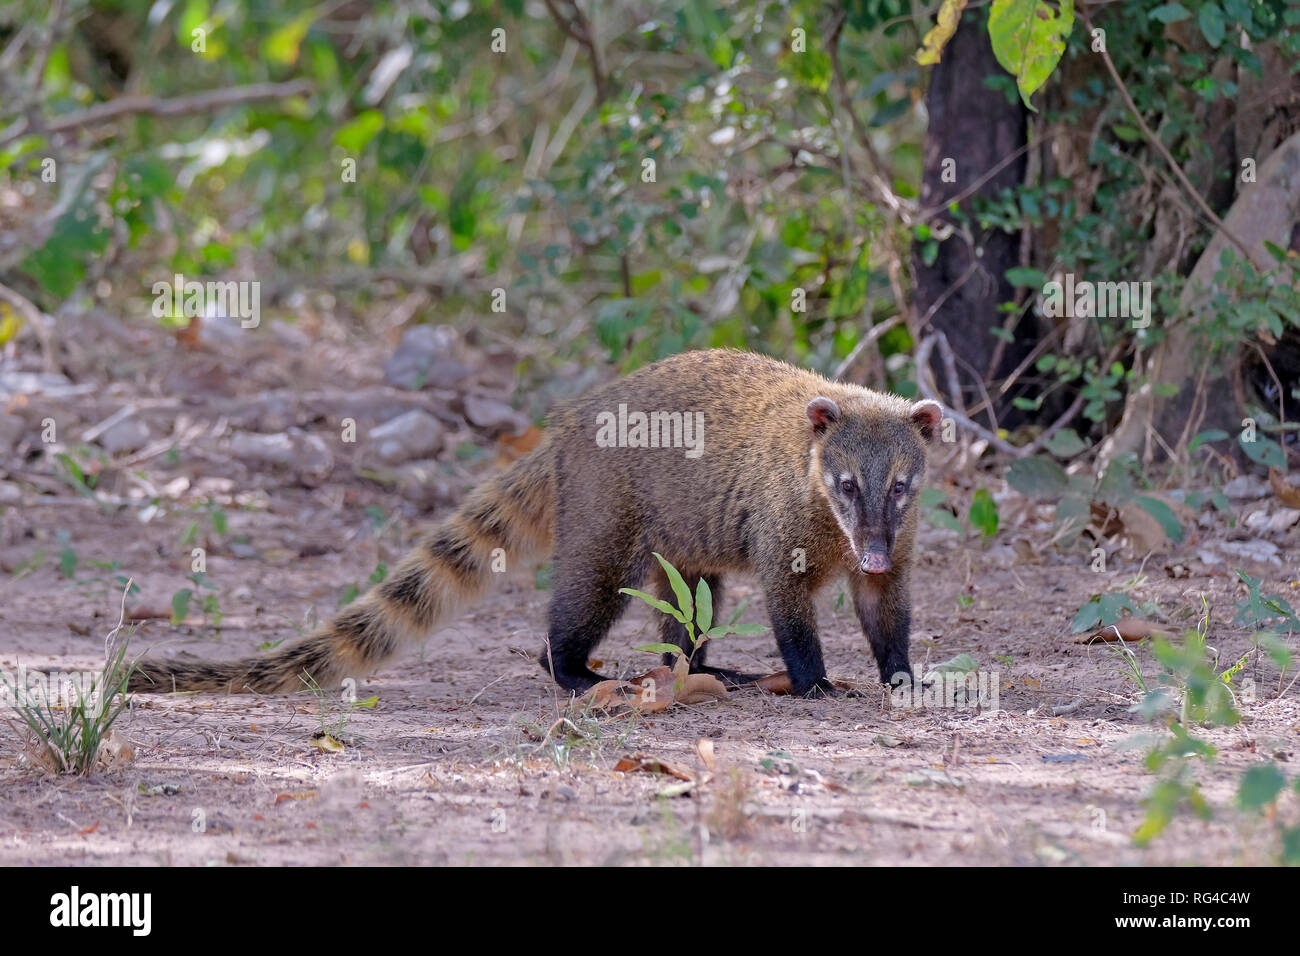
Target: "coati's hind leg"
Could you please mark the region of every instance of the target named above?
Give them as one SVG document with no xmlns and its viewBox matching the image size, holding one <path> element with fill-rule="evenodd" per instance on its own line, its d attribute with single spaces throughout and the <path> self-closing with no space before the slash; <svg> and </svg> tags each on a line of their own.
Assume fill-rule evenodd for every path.
<svg viewBox="0 0 1300 956">
<path fill-rule="evenodd" d="M 764 675 L 745 673 L 726 668 L 712 667 L 705 664 L 710 643 L 707 642 L 695 648 L 691 661 L 690 672 L 711 674 L 728 684 L 735 685 L 752 684 Z M 660 614 L 661 639 L 663 643 L 676 645 L 689 655 L 691 654 L 691 643 L 685 626 L 670 615 Z M 702 575 L 711 592 L 714 612 L 713 619 L 715 623 L 719 620 L 723 591 L 721 575 L 717 574 Z M 660 567 L 655 572 L 655 593 L 662 599 L 676 606 L 677 601 L 667 577 Z M 693 588 L 701 575 L 684 573 L 683 577 L 689 587 Z M 677 655 L 665 652 L 662 663 L 670 667 L 674 665 Z"/>
<path fill-rule="evenodd" d="M 645 557 L 634 552 L 635 542 L 603 537 L 596 548 L 592 538 L 584 540 L 581 547 L 565 548 L 563 539 L 557 542 L 549 616 L 548 642 L 542 653 L 542 665 L 564 689 L 580 694 L 605 678 L 590 669 L 588 662 L 595 649 L 624 611 L 628 598 L 618 592 L 621 587 L 637 587 L 644 580 L 647 569 Z"/>
</svg>

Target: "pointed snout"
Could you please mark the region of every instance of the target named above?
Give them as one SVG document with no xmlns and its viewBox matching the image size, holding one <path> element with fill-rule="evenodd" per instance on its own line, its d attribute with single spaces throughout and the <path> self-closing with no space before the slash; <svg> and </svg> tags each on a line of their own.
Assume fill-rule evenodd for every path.
<svg viewBox="0 0 1300 956">
<path fill-rule="evenodd" d="M 860 563 L 860 570 L 865 573 L 874 574 L 881 574 L 889 572 L 892 566 L 891 558 L 887 550 L 882 547 L 873 547 L 867 551 Z"/>
</svg>

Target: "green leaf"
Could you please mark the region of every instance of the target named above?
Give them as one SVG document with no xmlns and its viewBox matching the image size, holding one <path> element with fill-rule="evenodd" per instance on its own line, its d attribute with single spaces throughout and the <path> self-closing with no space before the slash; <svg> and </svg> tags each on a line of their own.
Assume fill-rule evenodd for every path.
<svg viewBox="0 0 1300 956">
<path fill-rule="evenodd" d="M 384 116 L 379 110 L 368 110 L 361 113 L 349 123 L 340 128 L 335 135 L 335 142 L 350 153 L 359 154 L 384 127 Z"/>
<path fill-rule="evenodd" d="M 69 546 L 62 549 L 60 553 L 59 560 L 60 571 L 63 577 L 70 579 L 74 577 L 78 562 L 78 558 L 76 552 Z"/>
<path fill-rule="evenodd" d="M 1095 629 L 1101 622 L 1101 604 L 1095 599 L 1084 604 L 1076 614 L 1071 623 L 1071 633 L 1081 633 Z"/>
<path fill-rule="evenodd" d="M 272 32 L 263 43 L 262 52 L 266 59 L 282 65 L 291 65 L 298 60 L 300 45 L 315 16 L 314 11 L 308 11 Z"/>
<path fill-rule="evenodd" d="M 757 636 L 767 632 L 767 626 L 760 624 L 745 624 L 732 627 L 729 625 L 730 633 L 740 636 Z"/>
<path fill-rule="evenodd" d="M 1275 762 L 1255 765 L 1247 769 L 1240 780 L 1237 797 L 1239 807 L 1244 811 L 1260 812 L 1274 801 L 1286 786 L 1285 776 Z"/>
<path fill-rule="evenodd" d="M 370 709 L 374 709 L 378 702 L 378 695 L 373 695 L 367 699 L 356 701 L 354 704 L 355 707 Z"/>
<path fill-rule="evenodd" d="M 1229 437 L 1228 433 L 1220 429 L 1210 429 L 1199 432 L 1189 443 L 1188 448 L 1188 454 L 1193 452 L 1204 443 L 1223 440 Z"/>
<path fill-rule="evenodd" d="M 652 643 L 634 648 L 637 651 L 653 653 L 659 653 L 682 654 L 683 652 L 681 648 L 674 644 L 668 643 Z"/>
<path fill-rule="evenodd" d="M 1016 459 L 1007 472 L 1006 479 L 1009 485 L 1027 497 L 1034 498 L 1059 497 L 1069 489 L 1069 478 L 1063 467 L 1052 459 L 1044 456 Z"/>
<path fill-rule="evenodd" d="M 1239 438 L 1239 443 L 1247 456 L 1257 463 L 1276 468 L 1285 474 L 1287 467 L 1285 456 L 1279 444 L 1271 439 L 1257 434 L 1254 441 L 1244 441 Z"/>
<path fill-rule="evenodd" d="M 924 511 L 924 516 L 931 525 L 960 534 L 964 534 L 965 530 L 960 520 L 951 512 L 945 508 L 929 508 Z"/>
<path fill-rule="evenodd" d="M 701 633 L 707 633 L 712 625 L 713 617 L 713 606 L 711 590 L 705 579 L 701 577 L 697 584 L 695 597 L 697 626 Z"/>
<path fill-rule="evenodd" d="M 1064 428 L 1052 435 L 1043 446 L 1052 454 L 1062 458 L 1071 458 L 1086 450 L 1088 446 L 1084 442 L 1073 429 Z"/>
<path fill-rule="evenodd" d="M 1148 17 L 1167 24 L 1180 21 L 1189 18 L 1191 15 L 1189 11 L 1179 3 L 1167 3 L 1156 8 L 1149 13 Z"/>
<path fill-rule="evenodd" d="M 1158 521 L 1167 536 L 1175 542 L 1181 541 L 1183 537 L 1183 530 L 1181 524 L 1172 509 L 1164 502 L 1158 499 L 1139 495 L 1135 500 L 1139 506 Z"/>
<path fill-rule="evenodd" d="M 1065 39 L 1072 31 L 1074 20 L 1074 0 L 1060 0 L 1059 10 L 1040 0 L 994 0 L 989 14 L 988 29 L 995 55 L 1001 65 L 1015 77 L 1021 97 L 1027 108 L 1035 112 L 1029 97 L 1044 84 L 1059 61 L 1065 49 Z"/>
<path fill-rule="evenodd" d="M 693 602 L 690 590 L 679 571 L 659 553 L 654 551 L 653 555 L 667 574 L 672 589 L 678 601 L 678 605 L 683 615 L 678 619 L 685 623 L 693 621 Z"/>
<path fill-rule="evenodd" d="M 170 623 L 174 626 L 178 625 L 186 618 L 192 593 L 192 589 L 184 588 L 179 590 L 173 595 L 171 603 L 172 611 Z"/>
<path fill-rule="evenodd" d="M 681 612 L 665 601 L 639 590 L 627 588 L 621 588 L 620 593 L 636 597 L 658 610 L 671 616 L 685 624 Z"/>
<path fill-rule="evenodd" d="M 948 660 L 935 665 L 930 670 L 931 674 L 953 673 L 960 674 L 967 674 L 977 670 L 978 665 L 975 659 L 968 653 L 962 653 Z"/>
<path fill-rule="evenodd" d="M 980 530 L 985 537 L 991 537 L 997 532 L 999 521 L 996 505 L 987 489 L 981 488 L 976 491 L 972 503 L 969 514 L 971 524 Z"/>
<path fill-rule="evenodd" d="M 1017 287 L 1041 289 L 1047 283 L 1047 276 L 1040 270 L 1027 267 L 1013 267 L 1005 271 L 1004 275 L 1008 282 Z"/>
<path fill-rule="evenodd" d="M 1198 23 L 1202 33 L 1206 40 L 1212 47 L 1217 49 L 1224 40 L 1226 28 L 1226 21 L 1222 10 L 1217 3 L 1210 2 L 1203 5 L 1198 12 Z"/>
</svg>

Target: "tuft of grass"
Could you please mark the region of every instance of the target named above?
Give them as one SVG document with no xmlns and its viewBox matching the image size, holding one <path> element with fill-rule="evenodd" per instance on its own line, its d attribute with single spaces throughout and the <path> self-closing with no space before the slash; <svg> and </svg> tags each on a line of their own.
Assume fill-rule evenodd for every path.
<svg viewBox="0 0 1300 956">
<path fill-rule="evenodd" d="M 115 722 L 130 703 L 127 687 L 136 662 L 127 660 L 129 638 L 117 639 L 123 627 L 126 598 L 133 583 L 128 580 L 122 599 L 121 613 L 118 624 L 105 638 L 106 660 L 104 669 L 92 678 L 87 688 L 70 681 L 58 690 L 69 688 L 76 694 L 76 701 L 59 701 L 60 694 L 33 695 L 15 682 L 11 684 L 1 677 L 10 698 L 10 706 L 26 728 L 26 736 L 39 755 L 40 762 L 56 773 L 88 775 L 95 768 L 97 760 Z"/>
</svg>

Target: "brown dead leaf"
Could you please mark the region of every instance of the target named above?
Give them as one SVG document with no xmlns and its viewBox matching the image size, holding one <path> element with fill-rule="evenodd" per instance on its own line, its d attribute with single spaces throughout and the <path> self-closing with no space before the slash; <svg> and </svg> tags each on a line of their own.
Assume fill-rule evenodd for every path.
<svg viewBox="0 0 1300 956">
<path fill-rule="evenodd" d="M 284 792 L 276 796 L 275 803 L 276 806 L 285 801 L 311 799 L 317 797 L 317 792 L 294 793 Z"/>
<path fill-rule="evenodd" d="M 178 329 L 175 333 L 176 340 L 189 349 L 199 348 L 201 343 L 200 336 L 201 322 L 199 316 L 191 316 L 187 325 L 183 328 Z"/>
<path fill-rule="evenodd" d="M 542 430 L 534 426 L 530 427 L 519 435 L 504 434 L 498 438 L 498 464 L 505 465 L 519 458 L 535 449 L 540 443 L 544 434 Z"/>
<path fill-rule="evenodd" d="M 685 678 L 680 687 L 674 686 L 674 690 L 677 701 L 684 704 L 694 704 L 716 699 L 721 700 L 726 700 L 728 695 L 725 686 L 717 677 L 710 674 L 688 674 Z"/>
<path fill-rule="evenodd" d="M 1082 634 L 1074 637 L 1074 643 L 1089 644 L 1099 642 L 1113 643 L 1138 641 L 1165 630 L 1163 626 L 1148 620 L 1131 617 L 1124 617 L 1114 625 L 1103 628 L 1089 634 Z"/>
<path fill-rule="evenodd" d="M 691 774 L 681 768 L 662 760 L 642 754 L 623 756 L 613 769 L 617 772 L 644 772 L 668 775 L 684 781 L 693 781 Z"/>
<path fill-rule="evenodd" d="M 715 771 L 716 767 L 716 760 L 714 744 L 712 740 L 705 738 L 699 738 L 696 742 L 696 751 L 707 771 L 711 773 Z"/>
<path fill-rule="evenodd" d="M 756 686 L 765 692 L 777 695 L 789 695 L 793 693 L 792 683 L 787 672 L 782 671 L 763 677 L 756 682 Z"/>
<path fill-rule="evenodd" d="M 1269 481 L 1275 495 L 1282 503 L 1292 508 L 1300 508 L 1300 489 L 1288 483 L 1285 477 L 1276 469 L 1269 467 Z"/>
<path fill-rule="evenodd" d="M 644 674 L 626 681 L 608 680 L 597 683 L 581 698 L 592 706 L 612 714 L 634 710 L 647 713 L 653 713 L 664 709 L 674 703 L 672 670 L 661 665 Z"/>
<path fill-rule="evenodd" d="M 1163 527 L 1158 520 L 1139 504 L 1133 503 L 1122 507 L 1119 512 L 1123 534 L 1127 538 L 1130 551 L 1136 555 L 1140 555 L 1163 550 L 1167 543 L 1167 537 Z"/>
<path fill-rule="evenodd" d="M 793 687 L 787 672 L 782 671 L 762 677 L 753 685 L 768 693 L 776 695 L 793 695 Z M 847 681 L 832 679 L 832 683 L 835 688 L 842 691 L 855 691 L 861 689 L 859 686 Z"/>
</svg>

